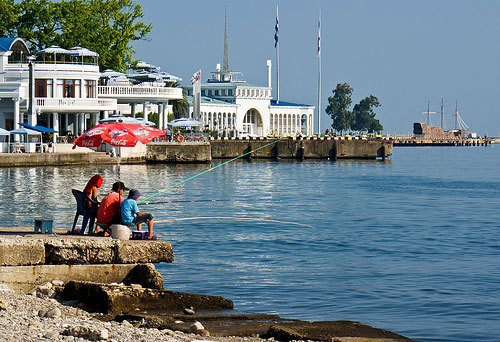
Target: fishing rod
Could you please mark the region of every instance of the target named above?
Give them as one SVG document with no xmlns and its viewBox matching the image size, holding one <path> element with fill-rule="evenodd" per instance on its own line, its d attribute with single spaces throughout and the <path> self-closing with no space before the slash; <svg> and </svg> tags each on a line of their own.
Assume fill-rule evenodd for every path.
<svg viewBox="0 0 500 342">
<path fill-rule="evenodd" d="M 253 218 L 247 217 L 234 217 L 218 216 L 216 217 L 199 217 L 177 218 L 167 219 L 163 220 L 155 221 L 155 223 L 164 223 L 178 221 L 204 220 L 222 220 L 226 219 L 246 221 L 252 221 L 265 222 L 278 223 L 294 225 L 315 229 L 317 229 L 314 226 L 306 224 L 288 221 L 284 221 L 272 219 Z"/>
<path fill-rule="evenodd" d="M 288 139 L 285 137 L 271 142 L 253 150 L 231 159 L 215 166 L 201 172 L 179 182 L 170 186 L 151 195 L 137 202 L 137 204 L 143 203 L 150 199 L 159 195 L 171 189 L 181 185 L 193 179 L 212 171 L 222 166 L 241 158 L 252 153 L 285 139 Z"/>
<path fill-rule="evenodd" d="M 173 200 L 167 201 L 149 202 L 149 201 L 141 203 L 144 205 L 164 204 L 177 203 L 191 203 L 210 202 L 216 202 L 229 201 L 229 199 L 202 199 L 198 200 Z"/>
</svg>

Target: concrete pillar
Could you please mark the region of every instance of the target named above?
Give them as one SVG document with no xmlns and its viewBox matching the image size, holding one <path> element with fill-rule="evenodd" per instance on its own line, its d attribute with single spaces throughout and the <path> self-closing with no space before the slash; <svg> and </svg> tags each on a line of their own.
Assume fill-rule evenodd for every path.
<svg viewBox="0 0 500 342">
<path fill-rule="evenodd" d="M 79 131 L 78 135 L 82 134 L 86 129 L 85 126 L 85 118 L 86 114 L 84 113 L 80 113 L 79 116 L 79 126 L 78 124 Z"/>
<path fill-rule="evenodd" d="M 143 105 L 143 117 L 146 122 L 148 120 L 147 107 L 147 102 L 144 102 Z"/>
<path fill-rule="evenodd" d="M 109 115 L 108 111 L 103 111 L 103 118 L 106 119 L 110 116 Z"/>
<path fill-rule="evenodd" d="M 20 100 L 19 98 L 13 98 L 14 106 L 14 130 L 20 128 L 19 124 L 20 120 L 20 108 L 19 104 Z M 17 134 L 13 136 L 15 142 L 19 141 L 19 135 Z"/>
<path fill-rule="evenodd" d="M 163 122 L 163 105 L 162 103 L 158 103 L 158 128 L 160 129 L 164 129 Z"/>
<path fill-rule="evenodd" d="M 68 132 L 69 120 L 69 114 L 65 113 L 67 114 L 63 114 L 64 116 L 64 132 L 62 133 L 66 134 L 67 130 Z"/>
<path fill-rule="evenodd" d="M 163 129 L 167 129 L 168 127 L 168 99 L 163 105 L 162 111 L 163 111 Z"/>
<path fill-rule="evenodd" d="M 94 123 L 94 125 L 97 125 L 99 122 L 98 123 L 99 119 L 99 113 L 93 113 L 92 115 Z"/>
<path fill-rule="evenodd" d="M 53 113 L 52 116 L 53 125 L 53 129 L 59 132 L 59 114 L 57 113 Z M 57 140 L 58 133 L 53 133 L 53 138 L 52 140 L 54 144 L 58 141 Z"/>
<path fill-rule="evenodd" d="M 135 119 L 136 115 L 136 103 L 132 103 L 130 104 L 131 108 L 131 113 L 132 117 L 134 117 Z"/>
</svg>

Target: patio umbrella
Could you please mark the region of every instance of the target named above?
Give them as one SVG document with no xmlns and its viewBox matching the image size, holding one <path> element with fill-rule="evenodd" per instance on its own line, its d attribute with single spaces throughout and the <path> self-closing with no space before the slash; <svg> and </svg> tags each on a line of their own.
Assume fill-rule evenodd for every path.
<svg viewBox="0 0 500 342">
<path fill-rule="evenodd" d="M 103 141 L 113 146 L 124 147 L 134 147 L 139 142 L 145 144 L 149 142 L 153 139 L 165 136 L 165 131 L 152 127 L 136 124 L 130 124 L 115 122 L 110 122 L 97 125 L 80 135 L 73 143 L 74 144 L 73 149 L 77 146 L 86 147 L 99 147 Z"/>
<path fill-rule="evenodd" d="M 98 124 L 85 132 L 73 141 L 73 150 L 76 146 L 85 147 L 99 147 L 103 141 L 113 146 L 124 147 L 134 147 L 139 142 L 146 144 L 155 138 L 163 137 L 166 133 L 165 131 L 157 128 L 135 124 L 128 124 L 116 122 Z M 118 157 L 118 179 L 120 179 L 120 157 Z"/>
<path fill-rule="evenodd" d="M 175 119 L 168 123 L 169 126 L 174 127 L 185 127 L 202 126 L 203 124 L 203 122 L 199 121 L 189 118 L 181 118 L 179 119 Z"/>
</svg>

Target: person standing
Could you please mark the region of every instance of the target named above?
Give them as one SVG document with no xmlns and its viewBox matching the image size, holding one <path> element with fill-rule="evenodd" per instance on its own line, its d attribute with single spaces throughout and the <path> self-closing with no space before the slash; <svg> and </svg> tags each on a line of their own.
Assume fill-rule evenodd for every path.
<svg viewBox="0 0 500 342">
<path fill-rule="evenodd" d="M 139 211 L 136 200 L 141 196 L 140 192 L 136 189 L 131 189 L 129 192 L 128 199 L 124 200 L 121 206 L 121 218 L 123 224 L 129 226 L 136 225 L 138 230 L 140 231 L 143 223 L 147 223 L 148 227 L 148 234 L 147 239 L 151 240 L 155 240 L 159 239 L 153 234 L 153 222 L 154 218 L 151 213 L 141 212 Z"/>
</svg>

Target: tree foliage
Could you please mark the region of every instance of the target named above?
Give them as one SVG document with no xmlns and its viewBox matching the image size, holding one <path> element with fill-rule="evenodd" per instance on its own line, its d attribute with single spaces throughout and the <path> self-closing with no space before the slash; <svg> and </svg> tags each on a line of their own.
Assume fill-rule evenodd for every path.
<svg viewBox="0 0 500 342">
<path fill-rule="evenodd" d="M 333 96 L 328 97 L 329 104 L 326 109 L 326 113 L 330 115 L 333 121 L 332 126 L 335 130 L 342 132 L 350 128 L 350 124 L 352 120 L 352 111 L 348 110 L 352 102 L 351 97 L 353 90 L 348 83 L 337 84 L 337 88 L 333 90 Z"/>
<path fill-rule="evenodd" d="M 372 95 L 362 99 L 359 103 L 354 105 L 352 112 L 349 108 L 352 102 L 351 97 L 353 90 L 348 83 L 337 84 L 337 88 L 333 90 L 333 95 L 328 98 L 329 104 L 325 111 L 331 116 L 333 121 L 332 128 L 342 133 L 349 129 L 357 131 L 379 132 L 383 130 L 383 127 L 377 118 L 375 118 L 376 114 L 373 109 L 380 106 L 378 98 Z"/>
<path fill-rule="evenodd" d="M 189 107 L 189 105 L 186 94 L 183 93 L 183 99 L 171 100 L 173 113 L 175 118 L 180 118 L 185 116 L 188 111 Z"/>
<path fill-rule="evenodd" d="M 0 24 L 0 37 L 6 37 L 10 36 L 15 33 L 16 11 L 14 0 L 0 0 L 0 11 L 1 15 Z"/>
<path fill-rule="evenodd" d="M 38 50 L 53 45 L 58 45 L 64 48 L 70 48 L 76 46 L 82 46 L 99 53 L 99 58 L 101 70 L 110 68 L 119 71 L 125 71 L 133 62 L 133 53 L 135 52 L 130 43 L 136 40 L 145 39 L 152 28 L 152 24 L 146 24 L 140 20 L 143 16 L 142 7 L 133 0 L 68 0 L 64 1 L 36 0 L 22 0 L 15 4 L 10 0 L 0 0 L 0 9 L 10 4 L 14 6 L 15 20 L 0 24 L 0 31 L 3 35 L 14 34 L 25 39 L 32 49 Z"/>
</svg>

